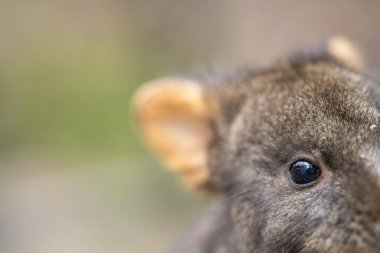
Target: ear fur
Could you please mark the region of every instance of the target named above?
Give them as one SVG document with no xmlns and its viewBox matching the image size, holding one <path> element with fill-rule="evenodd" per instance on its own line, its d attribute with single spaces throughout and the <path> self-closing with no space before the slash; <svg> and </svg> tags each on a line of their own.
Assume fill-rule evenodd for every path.
<svg viewBox="0 0 380 253">
<path fill-rule="evenodd" d="M 353 69 L 358 70 L 362 69 L 363 65 L 363 61 L 361 56 L 359 52 L 355 46 L 346 38 L 341 36 L 337 36 L 332 38 L 327 42 L 327 50 L 328 54 L 338 61 Z"/>
<path fill-rule="evenodd" d="M 204 93 L 204 89 L 198 82 L 182 79 L 176 79 L 161 79 L 144 84 L 137 92 L 134 98 L 133 103 L 140 129 L 145 140 L 148 145 L 159 157 L 162 162 L 170 169 L 180 174 L 186 183 L 195 189 L 204 188 L 208 185 L 209 179 L 209 170 L 207 164 L 207 160 L 208 146 L 213 137 L 211 126 L 211 118 L 212 112 L 211 107 Z"/>
</svg>

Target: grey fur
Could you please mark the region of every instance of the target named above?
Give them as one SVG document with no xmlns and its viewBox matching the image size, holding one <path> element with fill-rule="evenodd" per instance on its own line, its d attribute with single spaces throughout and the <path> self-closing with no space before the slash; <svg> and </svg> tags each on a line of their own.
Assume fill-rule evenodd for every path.
<svg viewBox="0 0 380 253">
<path fill-rule="evenodd" d="M 190 234 L 175 252 L 203 253 L 306 252 L 380 252 L 380 133 L 379 120 L 380 99 L 379 86 L 363 75 L 338 62 L 326 53 L 278 62 L 273 68 L 261 71 L 241 70 L 227 77 L 206 78 L 200 81 L 206 86 L 208 96 L 215 101 L 218 109 L 213 119 L 214 139 L 209 148 L 209 166 L 211 170 L 212 188 L 227 199 L 220 208 Z M 307 156 L 322 168 L 322 175 L 317 184 L 306 188 L 295 187 L 288 183 L 287 174 L 291 163 L 299 157 Z"/>
</svg>

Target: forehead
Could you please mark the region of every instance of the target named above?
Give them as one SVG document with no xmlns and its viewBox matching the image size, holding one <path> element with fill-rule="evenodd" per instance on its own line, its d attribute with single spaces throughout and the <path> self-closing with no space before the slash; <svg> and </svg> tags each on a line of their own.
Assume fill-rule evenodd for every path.
<svg viewBox="0 0 380 253">
<path fill-rule="evenodd" d="M 238 131 L 239 126 L 245 128 L 242 139 L 250 140 L 254 143 L 263 143 L 270 146 L 300 149 L 316 149 L 324 151 L 330 155 L 342 157 L 342 154 L 346 154 L 353 158 L 360 157 L 371 160 L 379 145 L 378 141 L 380 133 L 379 114 L 376 106 L 377 102 L 374 87 L 361 76 L 346 69 L 324 64 L 310 64 L 298 69 L 284 68 L 253 79 L 250 83 L 250 93 L 243 108 L 239 119 L 235 121 L 232 129 L 235 135 Z"/>
</svg>

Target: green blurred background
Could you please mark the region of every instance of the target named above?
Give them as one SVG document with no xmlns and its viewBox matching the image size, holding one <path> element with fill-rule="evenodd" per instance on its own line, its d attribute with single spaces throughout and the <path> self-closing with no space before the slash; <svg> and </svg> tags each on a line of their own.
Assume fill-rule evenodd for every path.
<svg viewBox="0 0 380 253">
<path fill-rule="evenodd" d="M 277 58 L 315 43 L 335 34 L 343 34 L 352 39 L 363 51 L 369 73 L 380 73 L 380 35 L 378 29 L 380 22 L 380 1 L 300 1 L 259 1 L 237 0 L 204 1 L 199 0 L 187 1 L 162 0 L 150 1 L 50 0 L 23 1 L 0 0 L 0 215 L 0 253 L 44 253 L 165 252 L 200 215 L 207 210 L 209 200 L 188 190 L 172 175 L 163 170 L 140 143 L 131 113 L 130 100 L 134 90 L 142 83 L 161 76 L 179 73 L 198 73 L 211 68 L 224 69 L 248 63 L 259 66 L 267 65 Z"/>
</svg>

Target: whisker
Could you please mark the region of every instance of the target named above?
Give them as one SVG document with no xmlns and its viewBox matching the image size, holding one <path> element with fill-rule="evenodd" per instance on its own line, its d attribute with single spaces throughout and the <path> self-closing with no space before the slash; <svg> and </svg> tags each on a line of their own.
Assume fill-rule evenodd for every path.
<svg viewBox="0 0 380 253">
<path fill-rule="evenodd" d="M 221 200 L 215 203 L 215 206 L 221 205 L 222 204 L 229 200 L 233 199 L 234 198 L 242 195 L 249 192 L 255 188 L 253 187 L 248 189 L 247 189 L 232 195 Z"/>
</svg>

